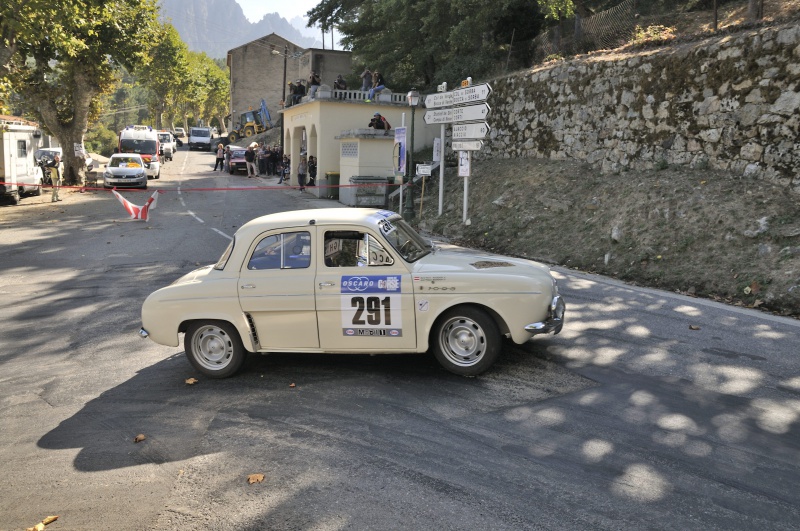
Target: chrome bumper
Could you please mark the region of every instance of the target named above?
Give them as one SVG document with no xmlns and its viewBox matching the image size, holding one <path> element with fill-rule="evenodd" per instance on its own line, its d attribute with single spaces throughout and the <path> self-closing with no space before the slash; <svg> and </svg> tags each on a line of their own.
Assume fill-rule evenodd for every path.
<svg viewBox="0 0 800 531">
<path fill-rule="evenodd" d="M 563 326 L 564 317 L 566 306 L 564 301 L 560 296 L 556 295 L 552 300 L 549 308 L 547 320 L 540 322 L 532 323 L 523 327 L 526 331 L 534 335 L 542 334 L 552 332 L 557 335 L 561 330 Z"/>
</svg>

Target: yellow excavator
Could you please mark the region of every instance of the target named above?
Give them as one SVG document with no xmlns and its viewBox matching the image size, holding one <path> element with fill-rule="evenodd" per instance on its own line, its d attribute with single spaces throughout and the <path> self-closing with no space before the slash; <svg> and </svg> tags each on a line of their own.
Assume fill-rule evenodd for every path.
<svg viewBox="0 0 800 531">
<path fill-rule="evenodd" d="M 262 98 L 260 110 L 253 110 L 251 107 L 248 111 L 242 112 L 239 116 L 238 123 L 233 123 L 232 128 L 228 136 L 229 142 L 233 143 L 242 138 L 248 138 L 256 134 L 263 132 L 272 127 L 270 117 L 265 102 Z"/>
</svg>

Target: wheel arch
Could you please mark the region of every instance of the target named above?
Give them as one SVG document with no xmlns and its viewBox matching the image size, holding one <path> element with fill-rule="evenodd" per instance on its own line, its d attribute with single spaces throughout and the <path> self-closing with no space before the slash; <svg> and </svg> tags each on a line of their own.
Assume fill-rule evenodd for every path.
<svg viewBox="0 0 800 531">
<path fill-rule="evenodd" d="M 509 326 L 499 313 L 488 306 L 477 302 L 460 302 L 442 308 L 432 320 L 424 338 L 427 344 L 427 351 L 432 347 L 432 336 L 436 331 L 438 326 L 444 318 L 444 315 L 452 310 L 460 308 L 472 308 L 481 310 L 488 314 L 495 323 L 501 336 L 507 337 L 510 333 Z"/>
<path fill-rule="evenodd" d="M 178 327 L 177 333 L 185 333 L 191 324 L 199 322 L 219 321 L 227 323 L 233 326 L 236 330 L 243 345 L 248 352 L 253 352 L 257 351 L 257 346 L 245 315 L 232 319 L 228 316 L 215 316 L 210 316 L 196 317 L 183 319 Z"/>
</svg>

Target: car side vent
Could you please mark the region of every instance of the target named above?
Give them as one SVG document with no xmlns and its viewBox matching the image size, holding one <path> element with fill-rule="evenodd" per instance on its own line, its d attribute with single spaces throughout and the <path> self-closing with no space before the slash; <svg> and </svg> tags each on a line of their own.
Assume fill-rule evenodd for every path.
<svg viewBox="0 0 800 531">
<path fill-rule="evenodd" d="M 260 343 L 254 322 L 253 318 L 252 318 L 251 314 L 247 313 L 245 315 L 249 326 L 251 335 L 256 346 L 260 348 Z"/>
</svg>

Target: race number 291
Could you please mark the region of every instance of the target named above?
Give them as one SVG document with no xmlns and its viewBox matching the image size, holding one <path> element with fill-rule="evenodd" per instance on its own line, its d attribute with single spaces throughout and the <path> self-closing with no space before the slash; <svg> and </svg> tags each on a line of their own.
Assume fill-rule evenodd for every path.
<svg viewBox="0 0 800 531">
<path fill-rule="evenodd" d="M 400 276 L 343 276 L 341 280 L 342 291 L 341 306 L 341 311 L 343 334 L 350 336 L 384 336 L 397 337 L 402 335 L 401 301 Z"/>
</svg>

